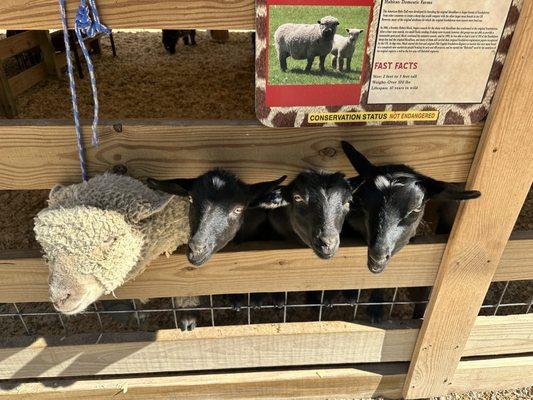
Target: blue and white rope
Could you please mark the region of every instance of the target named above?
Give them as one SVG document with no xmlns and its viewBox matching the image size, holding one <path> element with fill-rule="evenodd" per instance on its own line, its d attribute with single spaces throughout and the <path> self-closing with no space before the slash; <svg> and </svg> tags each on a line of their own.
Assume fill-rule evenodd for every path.
<svg viewBox="0 0 533 400">
<path fill-rule="evenodd" d="M 65 47 L 67 65 L 67 69 L 69 80 L 69 84 L 71 96 L 72 108 L 76 134 L 78 152 L 83 181 L 87 181 L 88 179 L 87 168 L 85 158 L 81 128 L 79 117 L 79 112 L 77 102 L 76 86 L 75 81 L 71 53 L 69 36 L 68 31 L 68 27 L 65 9 L 65 0 L 59 0 L 59 5 L 63 31 L 63 35 Z"/>
<path fill-rule="evenodd" d="M 94 0 L 89 0 L 90 9 L 85 0 L 81 0 L 75 19 L 75 31 L 78 41 L 87 64 L 88 71 L 90 76 L 90 80 L 93 97 L 94 108 L 92 128 L 92 143 L 94 146 L 98 146 L 98 124 L 99 106 L 97 94 L 96 78 L 93 64 L 91 60 L 89 52 L 84 42 L 82 34 L 92 38 L 96 36 L 99 33 L 111 34 L 111 30 L 102 24 L 100 22 L 99 15 Z M 91 12 L 93 18 L 91 20 Z"/>
<path fill-rule="evenodd" d="M 100 32 L 110 34 L 111 30 L 101 24 L 94 0 L 89 0 L 90 9 L 85 0 L 81 0 L 75 19 L 75 24 L 74 29 L 79 43 L 87 64 L 90 77 L 91 86 L 93 97 L 94 110 L 92 128 L 92 144 L 98 147 L 98 122 L 99 106 L 97 94 L 96 78 L 93 65 L 87 48 L 83 40 L 82 34 L 93 37 Z M 88 176 L 80 122 L 77 101 L 76 87 L 74 74 L 68 30 L 68 26 L 65 8 L 65 0 L 59 0 L 59 5 L 66 53 L 67 67 L 72 104 L 73 116 L 76 132 L 78 152 L 82 174 L 82 179 L 87 182 Z"/>
</svg>

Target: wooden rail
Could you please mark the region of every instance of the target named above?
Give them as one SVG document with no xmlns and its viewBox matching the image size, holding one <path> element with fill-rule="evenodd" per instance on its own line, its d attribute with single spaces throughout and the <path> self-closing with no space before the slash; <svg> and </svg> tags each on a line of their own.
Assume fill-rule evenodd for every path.
<svg viewBox="0 0 533 400">
<path fill-rule="evenodd" d="M 212 399 L 229 400 L 237 399 L 314 398 L 318 399 L 331 398 L 358 398 L 381 397 L 393 399 L 401 398 L 401 389 L 406 375 L 407 363 L 394 363 L 392 364 L 359 364 L 352 367 L 266 370 L 247 372 L 196 374 L 174 374 L 162 376 L 139 376 L 119 378 L 61 380 L 47 380 L 30 383 L 11 383 L 13 388 L 0 390 L 0 400 L 70 400 L 74 398 L 87 400 L 108 399 L 133 400 L 162 399 L 189 400 Z M 533 372 L 533 356 L 514 356 L 508 357 L 461 361 L 453 377 L 454 384 L 447 387 L 447 392 L 464 392 L 472 389 L 481 390 L 508 389 L 530 385 Z"/>
<path fill-rule="evenodd" d="M 254 16 L 255 4 L 253 0 L 191 0 L 185 1 L 163 0 L 98 0 L 98 8 L 102 21 L 111 28 L 116 29 L 120 28 L 189 29 L 244 29 L 251 30 L 255 29 L 255 23 Z M 61 29 L 61 25 L 57 3 L 53 0 L 5 0 L 0 3 L 0 29 Z M 79 3 L 67 1 L 67 12 L 69 20 L 73 20 L 77 7 Z"/>
<path fill-rule="evenodd" d="M 149 176 L 159 178 L 196 176 L 216 166 L 229 168 L 246 180 L 253 181 L 272 179 L 284 174 L 293 176 L 305 168 L 320 168 L 343 171 L 350 175 L 356 175 L 340 148 L 339 140 L 348 140 L 376 163 L 409 163 L 415 168 L 438 179 L 460 182 L 465 181 L 479 138 L 482 126 L 434 126 L 388 127 L 269 129 L 254 121 L 172 121 L 145 120 L 138 123 L 131 121 L 125 124 L 107 124 L 100 129 L 101 146 L 97 149 L 90 145 L 90 135 L 86 134 L 86 143 L 88 166 L 91 174 L 107 170 L 116 165 L 125 165 L 132 176 Z M 71 124 L 45 123 L 17 121 L 0 123 L 0 189 L 39 189 L 50 188 L 58 182 L 65 183 L 79 182 L 81 178 L 73 128 Z M 86 126 L 83 131 L 90 132 L 90 127 Z"/>
<path fill-rule="evenodd" d="M 3 342 L 0 351 L 0 379 L 13 379 L 147 373 L 269 367 L 276 367 L 410 361 L 419 329 L 414 328 L 386 329 L 344 322 L 324 322 L 294 323 L 198 328 L 192 332 L 165 330 L 154 333 L 118 333 L 99 335 L 76 335 L 64 338 L 41 338 L 32 343 L 22 343 L 17 348 Z M 497 355 L 533 352 L 533 314 L 525 315 L 478 317 L 468 340 L 463 356 Z"/>
<path fill-rule="evenodd" d="M 445 241 L 442 236 L 438 242 L 411 244 L 397 254 L 384 273 L 377 275 L 370 273 L 366 267 L 367 247 L 350 245 L 341 247 L 335 258 L 326 261 L 319 259 L 308 248 L 291 248 L 281 243 L 269 242 L 248 243 L 230 248 L 216 255 L 204 266 L 197 268 L 191 266 L 183 254 L 174 254 L 170 258 L 159 257 L 139 278 L 114 291 L 117 298 L 150 298 L 178 296 L 239 293 L 245 292 L 264 292 L 371 288 L 432 286 L 445 246 Z M 49 301 L 48 286 L 48 269 L 37 251 L 11 251 L 0 254 L 0 302 L 28 302 Z M 533 231 L 515 233 L 509 242 L 494 280 L 499 281 L 533 279 Z"/>
<path fill-rule="evenodd" d="M 40 46 L 40 41 L 36 32 L 28 31 L 0 40 L 0 60 L 8 58 L 13 57 L 20 53 L 31 49 Z"/>
</svg>

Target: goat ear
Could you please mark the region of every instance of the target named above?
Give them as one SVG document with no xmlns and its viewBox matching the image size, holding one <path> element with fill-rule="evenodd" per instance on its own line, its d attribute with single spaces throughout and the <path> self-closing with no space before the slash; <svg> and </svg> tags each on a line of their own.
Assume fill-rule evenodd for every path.
<svg viewBox="0 0 533 400">
<path fill-rule="evenodd" d="M 443 200 L 468 200 L 480 197 L 481 193 L 476 190 L 463 190 L 461 186 L 457 184 L 440 181 L 427 177 L 419 182 L 423 187 L 428 197 Z"/>
<path fill-rule="evenodd" d="M 345 141 L 341 141 L 342 148 L 345 154 L 357 172 L 364 178 L 369 177 L 374 175 L 376 167 L 362 154 L 358 151 L 349 143 Z"/>
<path fill-rule="evenodd" d="M 147 183 L 150 188 L 168 193 L 182 196 L 186 196 L 189 194 L 196 179 L 197 178 L 181 178 L 166 180 L 157 180 L 152 178 L 148 178 Z"/>
<path fill-rule="evenodd" d="M 61 196 L 62 189 L 64 189 L 64 186 L 60 184 L 56 184 L 50 191 L 49 194 L 48 205 L 53 205 L 60 200 Z"/>
<path fill-rule="evenodd" d="M 250 206 L 254 206 L 260 199 L 266 196 L 281 184 L 288 176 L 285 175 L 273 181 L 268 181 L 250 185 L 248 185 L 249 190 L 250 202 Z"/>
<path fill-rule="evenodd" d="M 346 28 L 346 32 L 348 32 L 349 34 L 350 30 L 349 28 L 348 28 Z"/>
<path fill-rule="evenodd" d="M 347 179 L 350 185 L 352 193 L 352 195 L 354 195 L 365 181 L 363 177 L 360 176 L 356 176 L 356 177 L 349 178 Z"/>
<path fill-rule="evenodd" d="M 321 24 L 321 21 L 319 20 L 316 22 L 319 24 Z"/>
<path fill-rule="evenodd" d="M 287 206 L 289 204 L 288 197 L 288 193 L 289 191 L 287 187 L 279 187 L 258 198 L 249 207 L 268 209 L 274 209 Z"/>
</svg>

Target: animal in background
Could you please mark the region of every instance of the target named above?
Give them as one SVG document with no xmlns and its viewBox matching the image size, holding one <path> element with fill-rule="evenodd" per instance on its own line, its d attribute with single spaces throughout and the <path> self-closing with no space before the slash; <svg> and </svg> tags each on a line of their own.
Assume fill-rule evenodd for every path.
<svg viewBox="0 0 533 400">
<path fill-rule="evenodd" d="M 175 30 L 164 29 L 162 32 L 162 42 L 166 50 L 171 54 L 175 54 L 176 50 L 176 45 L 181 37 L 185 46 L 192 45 L 196 45 L 195 37 L 196 33 L 196 30 Z"/>
<path fill-rule="evenodd" d="M 37 240 L 42 248 L 49 267 L 49 287 L 51 303 L 59 312 L 69 315 L 78 314 L 103 295 L 111 293 L 118 287 L 142 273 L 148 264 L 161 254 L 170 254 L 179 246 L 185 244 L 189 236 L 189 203 L 186 197 L 173 196 L 152 190 L 136 179 L 120 175 L 107 173 L 94 177 L 87 182 L 66 186 L 56 185 L 49 194 L 48 206 L 36 216 L 34 229 Z"/>
<path fill-rule="evenodd" d="M 319 57 L 319 66 L 321 74 L 325 72 L 325 59 L 332 49 L 334 37 L 339 22 L 337 18 L 330 16 L 322 17 L 316 24 L 301 24 L 289 23 L 283 24 L 276 29 L 274 36 L 274 43 L 278 56 L 281 70 L 285 72 L 287 69 L 287 59 L 289 56 L 297 60 L 307 60 L 305 71 L 310 73 L 315 57 Z"/>
<path fill-rule="evenodd" d="M 332 62 L 332 68 L 336 70 L 338 65 L 338 71 L 342 71 L 343 69 L 344 60 L 346 60 L 346 71 L 351 71 L 351 63 L 356 47 L 357 41 L 360 35 L 365 30 L 359 29 L 351 29 L 347 28 L 348 37 L 345 37 L 338 34 L 334 35 L 334 41 L 331 53 L 333 55 Z"/>
</svg>

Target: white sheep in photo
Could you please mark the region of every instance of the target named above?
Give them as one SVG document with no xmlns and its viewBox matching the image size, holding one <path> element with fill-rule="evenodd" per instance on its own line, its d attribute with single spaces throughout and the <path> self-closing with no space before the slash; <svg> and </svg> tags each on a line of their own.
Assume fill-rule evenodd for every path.
<svg viewBox="0 0 533 400">
<path fill-rule="evenodd" d="M 324 64 L 326 57 L 330 52 L 333 46 L 333 41 L 339 21 L 335 17 L 327 16 L 320 19 L 317 24 L 303 24 L 287 23 L 279 26 L 274 35 L 275 46 L 280 63 L 281 70 L 285 72 L 287 68 L 287 59 L 289 56 L 297 60 L 307 60 L 306 72 L 310 72 L 315 57 L 319 57 L 321 74 L 325 72 L 325 68 Z"/>
<path fill-rule="evenodd" d="M 338 34 L 334 35 L 334 41 L 331 53 L 333 55 L 332 62 L 332 68 L 337 70 L 337 63 L 338 65 L 338 70 L 342 72 L 343 68 L 344 61 L 346 58 L 346 71 L 351 71 L 351 63 L 355 50 L 358 38 L 363 31 L 362 29 L 347 29 L 346 30 L 349 35 L 348 38 Z"/>
<path fill-rule="evenodd" d="M 80 313 L 101 296 L 110 293 L 118 287 L 139 275 L 151 261 L 161 254 L 170 254 L 179 246 L 187 243 L 189 235 L 189 199 L 152 190 L 136 179 L 120 175 L 107 173 L 94 177 L 87 182 L 66 186 L 58 185 L 51 190 L 47 207 L 36 216 L 34 229 L 36 237 L 42 248 L 49 267 L 49 286 L 51 302 L 59 312 L 69 315 Z"/>
</svg>

